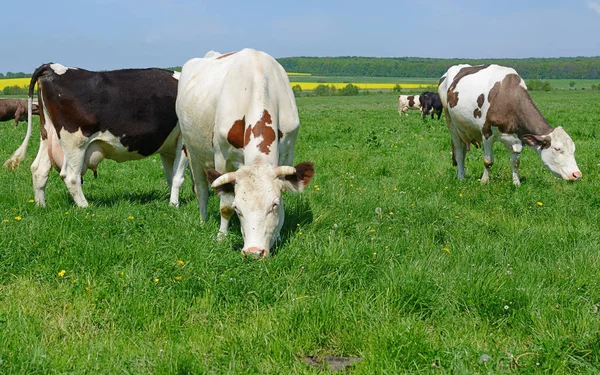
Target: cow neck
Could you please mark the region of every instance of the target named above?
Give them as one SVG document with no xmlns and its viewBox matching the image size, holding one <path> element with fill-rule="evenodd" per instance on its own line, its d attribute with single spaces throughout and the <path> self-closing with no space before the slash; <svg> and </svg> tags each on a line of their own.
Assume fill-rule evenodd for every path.
<svg viewBox="0 0 600 375">
<path fill-rule="evenodd" d="M 526 98 L 523 100 L 519 100 L 520 105 L 517 114 L 517 120 L 518 124 L 517 132 L 519 136 L 527 134 L 542 135 L 546 135 L 552 132 L 554 129 L 548 122 L 533 102 L 525 89 Z"/>
</svg>

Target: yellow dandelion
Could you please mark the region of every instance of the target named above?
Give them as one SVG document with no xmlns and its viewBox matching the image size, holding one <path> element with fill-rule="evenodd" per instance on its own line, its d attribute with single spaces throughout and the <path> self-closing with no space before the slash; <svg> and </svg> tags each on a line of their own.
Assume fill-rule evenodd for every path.
<svg viewBox="0 0 600 375">
<path fill-rule="evenodd" d="M 373 232 L 377 231 L 374 229 L 370 229 L 369 232 L 373 233 Z"/>
<path fill-rule="evenodd" d="M 315 190 L 316 189 L 319 189 L 319 185 L 314 185 Z"/>
<path fill-rule="evenodd" d="M 394 215 L 394 212 L 389 212 L 389 215 Z"/>
<path fill-rule="evenodd" d="M 65 275 L 66 271 L 64 269 L 60 271 L 59 270 L 58 275 L 59 277 L 63 277 Z"/>
<path fill-rule="evenodd" d="M 73 279 L 72 282 L 72 284 L 75 284 L 79 281 L 77 279 Z"/>
<path fill-rule="evenodd" d="M 393 227 L 388 227 L 388 230 L 391 230 L 392 228 Z"/>
<path fill-rule="evenodd" d="M 130 215 L 128 217 L 129 220 L 133 220 L 134 218 L 134 216 Z"/>
<path fill-rule="evenodd" d="M 353 184 L 350 184 L 350 187 L 353 187 Z"/>
<path fill-rule="evenodd" d="M 67 211 L 66 210 L 65 215 L 68 215 L 70 213 Z"/>
<path fill-rule="evenodd" d="M 91 292 L 91 286 L 89 285 L 88 284 L 85 288 L 85 289 L 87 292 Z"/>
<path fill-rule="evenodd" d="M 184 261 L 180 259 L 181 260 L 177 260 L 177 264 L 181 266 L 182 266 L 186 263 Z"/>
<path fill-rule="evenodd" d="M 461 217 L 458 215 L 456 215 L 455 218 L 458 219 Z"/>
<path fill-rule="evenodd" d="M 450 254 L 450 249 L 446 247 L 444 247 L 443 250 L 445 252 L 449 254 Z"/>
<path fill-rule="evenodd" d="M 4 219 L 3 221 L 4 223 L 8 223 L 10 221 L 8 219 Z"/>
<path fill-rule="evenodd" d="M 157 278 L 155 278 L 153 279 L 154 283 L 158 283 L 159 281 L 159 279 Z"/>
<path fill-rule="evenodd" d="M 34 201 L 35 200 L 31 199 L 27 201 L 30 203 L 34 203 Z"/>
<path fill-rule="evenodd" d="M 20 216 L 16 216 L 14 219 L 17 221 L 21 221 L 22 219 L 22 217 Z"/>
<path fill-rule="evenodd" d="M 537 205 L 541 207 L 542 205 L 543 207 L 543 203 L 539 201 L 538 200 Z"/>
<path fill-rule="evenodd" d="M 177 281 L 179 281 L 183 278 L 180 276 L 176 276 L 173 278 Z"/>
<path fill-rule="evenodd" d="M 300 231 L 300 232 L 297 233 L 300 235 L 302 235 L 304 233 Z"/>
<path fill-rule="evenodd" d="M 120 276 L 124 276 L 124 271 L 119 271 L 117 274 Z"/>
<path fill-rule="evenodd" d="M 460 192 L 459 197 L 463 197 L 463 194 L 461 193 Z"/>
<path fill-rule="evenodd" d="M 395 185 L 393 188 L 394 191 L 397 191 L 397 187 Z"/>
</svg>

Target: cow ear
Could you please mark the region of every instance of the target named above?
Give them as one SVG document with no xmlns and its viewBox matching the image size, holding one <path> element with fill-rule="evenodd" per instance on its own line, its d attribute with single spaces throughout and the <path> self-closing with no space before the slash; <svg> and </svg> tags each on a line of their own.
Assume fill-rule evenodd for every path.
<svg viewBox="0 0 600 375">
<path fill-rule="evenodd" d="M 527 134 L 523 136 L 523 140 L 530 146 L 534 148 L 539 148 L 543 149 L 547 148 L 551 146 L 551 137 L 549 136 L 542 136 L 531 134 Z"/>
<path fill-rule="evenodd" d="M 305 187 L 309 184 L 315 172 L 314 168 L 314 164 L 311 162 L 303 162 L 295 165 L 296 173 L 294 174 L 285 176 L 285 180 L 284 189 L 289 190 L 294 192 L 298 192 L 303 191 Z"/>
<path fill-rule="evenodd" d="M 218 194 L 225 193 L 234 193 L 234 184 L 235 183 L 231 182 L 229 183 L 223 184 L 216 187 L 215 190 Z M 212 185 L 215 180 L 221 176 L 219 172 L 214 169 L 208 169 L 206 172 L 207 177 L 210 185 Z"/>
</svg>

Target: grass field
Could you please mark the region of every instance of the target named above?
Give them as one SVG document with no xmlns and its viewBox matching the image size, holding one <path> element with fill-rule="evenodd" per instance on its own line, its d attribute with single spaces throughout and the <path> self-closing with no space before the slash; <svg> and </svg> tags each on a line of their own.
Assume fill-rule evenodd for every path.
<svg viewBox="0 0 600 375">
<path fill-rule="evenodd" d="M 376 94 L 351 97 L 298 97 L 301 126 L 295 161 L 314 161 L 317 170 L 311 185 L 300 195 L 285 194 L 286 223 L 275 255 L 264 261 L 246 261 L 239 253 L 243 242 L 236 222 L 227 241 L 215 242 L 218 225 L 218 198 L 212 195 L 209 202 L 209 222 L 199 225 L 199 209 L 187 180 L 179 209 L 170 208 L 158 157 L 121 164 L 105 160 L 96 180 L 88 173 L 83 188 L 91 207 L 76 209 L 56 171 L 52 173 L 47 190 L 47 209 L 34 206 L 29 167 L 37 152 L 34 141 L 24 165 L 14 173 L 0 170 L 0 374 L 125 373 L 179 374 L 328 373 L 305 363 L 305 356 L 360 357 L 348 374 L 449 373 L 522 373 L 587 374 L 600 372 L 600 126 L 600 93 L 588 91 L 555 91 L 531 95 L 552 125 L 563 125 L 577 144 L 576 157 L 584 179 L 573 184 L 557 179 L 546 170 L 535 151 L 524 149 L 521 165 L 522 187 L 514 188 L 505 147 L 496 144 L 490 185 L 483 186 L 477 181 L 483 170 L 482 151 L 473 149 L 467 156 L 467 179 L 458 182 L 451 160 L 449 135 L 443 120 L 421 120 L 416 110 L 399 119 L 395 94 Z M 6 160 L 20 143 L 26 128 L 3 122 L 0 126 L 0 160 Z"/>
</svg>

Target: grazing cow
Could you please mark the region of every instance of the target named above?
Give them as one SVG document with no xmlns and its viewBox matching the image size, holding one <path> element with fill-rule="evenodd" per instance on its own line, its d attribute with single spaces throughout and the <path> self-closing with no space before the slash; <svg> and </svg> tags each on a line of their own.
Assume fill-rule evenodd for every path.
<svg viewBox="0 0 600 375">
<path fill-rule="evenodd" d="M 451 133 L 453 148 L 453 164 L 458 166 L 458 178 L 462 179 L 465 175 L 464 168 L 465 154 L 471 144 L 478 146 L 483 142 L 485 170 L 480 182 L 486 184 L 489 180 L 489 170 L 493 163 L 492 145 L 496 141 L 502 142 L 511 154 L 512 178 L 515 185 L 520 186 L 518 170 L 523 143 L 537 151 L 546 167 L 555 175 L 566 180 L 579 180 L 582 175 L 574 158 L 575 146 L 572 140 L 562 127 L 552 128 L 534 104 L 524 82 L 514 69 L 495 65 L 472 66 L 468 65 L 458 65 L 451 68 L 441 77 L 438 90 L 444 109 L 447 125 Z"/>
<path fill-rule="evenodd" d="M 398 95 L 398 111 L 400 116 L 403 114 L 408 115 L 407 113 L 408 109 L 416 109 L 421 110 L 421 105 L 420 101 L 419 96 L 413 95 Z"/>
<path fill-rule="evenodd" d="M 429 92 L 425 92 L 420 95 L 419 99 L 421 104 L 422 112 L 422 118 L 424 119 L 426 115 L 431 114 L 431 118 L 433 119 L 435 114 L 437 114 L 437 119 L 440 119 L 443 107 L 438 93 Z"/>
<path fill-rule="evenodd" d="M 28 107 L 31 114 L 34 84 L 38 82 L 38 100 L 40 111 L 40 124 L 41 138 L 39 151 L 31 167 L 35 198 L 38 205 L 45 206 L 45 187 L 51 167 L 58 170 L 77 206 L 82 207 L 89 206 L 81 187 L 83 173 L 90 168 L 96 176 L 97 165 L 105 158 L 120 162 L 140 159 L 158 153 L 161 158 L 168 184 L 173 185 L 171 191 L 171 204 L 178 205 L 178 185 L 172 184 L 174 168 L 176 179 L 183 179 L 186 159 L 182 152 L 182 142 L 175 109 L 178 73 L 159 69 L 130 69 L 100 72 L 94 72 L 76 68 L 69 68 L 57 63 L 50 63 L 38 67 L 30 80 Z M 29 114 L 27 134 L 23 143 L 4 166 L 15 169 L 24 158 L 31 132 L 31 116 Z"/>
<path fill-rule="evenodd" d="M 221 223 L 218 238 L 222 238 L 227 234 L 229 220 L 235 211 L 239 217 L 244 244 L 242 254 L 256 258 L 268 256 L 281 230 L 284 219 L 282 190 L 302 191 L 312 178 L 314 171 L 313 164 L 308 162 L 301 163 L 292 168 L 294 149 L 299 129 L 299 119 L 295 100 L 286 73 L 279 63 L 266 53 L 249 49 L 222 55 L 211 50 L 204 58 L 193 58 L 183 66 L 179 84 L 176 106 L 182 132 L 188 155 L 203 221 L 207 219 L 208 180 L 220 196 Z"/>
<path fill-rule="evenodd" d="M 27 113 L 27 101 L 24 99 L 0 99 L 0 122 L 12 120 L 14 119 L 16 127 L 20 121 L 25 121 Z M 33 104 L 32 113 L 34 115 L 39 115 L 38 106 Z"/>
</svg>

